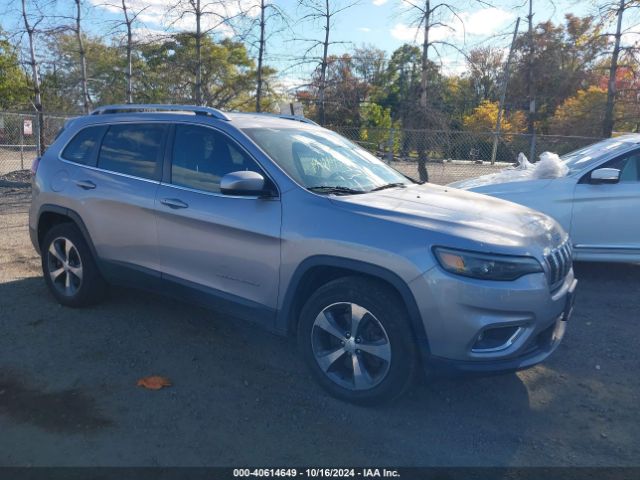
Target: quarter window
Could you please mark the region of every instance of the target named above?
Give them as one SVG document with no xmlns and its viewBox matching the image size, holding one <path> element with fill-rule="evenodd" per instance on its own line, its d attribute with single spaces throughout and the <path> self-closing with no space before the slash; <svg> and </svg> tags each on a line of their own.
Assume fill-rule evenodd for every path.
<svg viewBox="0 0 640 480">
<path fill-rule="evenodd" d="M 95 126 L 83 129 L 73 138 L 65 148 L 61 155 L 62 158 L 69 161 L 85 165 L 91 163 L 94 158 L 95 151 L 104 132 L 105 127 L 101 126 Z"/>
<path fill-rule="evenodd" d="M 166 126 L 161 124 L 121 124 L 110 126 L 103 140 L 98 160 L 98 167 L 107 170 L 143 178 L 152 179 L 159 177 L 160 168 L 163 149 L 163 143 L 166 133 Z"/>
<path fill-rule="evenodd" d="M 259 166 L 223 134 L 212 129 L 191 125 L 176 125 L 171 170 L 171 184 L 214 193 L 220 192 L 220 180 L 227 173 L 246 170 L 260 172 Z"/>
</svg>

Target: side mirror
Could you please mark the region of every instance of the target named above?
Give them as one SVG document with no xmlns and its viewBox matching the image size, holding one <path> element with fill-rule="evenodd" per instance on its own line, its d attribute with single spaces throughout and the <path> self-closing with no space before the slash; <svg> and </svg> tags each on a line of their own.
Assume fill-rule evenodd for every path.
<svg viewBox="0 0 640 480">
<path fill-rule="evenodd" d="M 221 192 L 228 195 L 245 196 L 268 196 L 272 193 L 265 189 L 265 178 L 259 173 L 251 171 L 237 171 L 226 174 L 222 177 L 220 185 Z"/>
<path fill-rule="evenodd" d="M 614 184 L 619 182 L 620 178 L 620 170 L 613 168 L 600 168 L 591 172 L 590 179 L 590 184 Z"/>
</svg>

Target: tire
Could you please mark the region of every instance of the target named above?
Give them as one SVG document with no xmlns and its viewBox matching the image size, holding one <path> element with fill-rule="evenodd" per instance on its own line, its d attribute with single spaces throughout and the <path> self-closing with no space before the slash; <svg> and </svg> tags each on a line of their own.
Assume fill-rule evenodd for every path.
<svg viewBox="0 0 640 480">
<path fill-rule="evenodd" d="M 72 223 L 63 223 L 54 226 L 45 234 L 41 247 L 42 268 L 45 281 L 51 292 L 60 304 L 71 307 L 82 307 L 97 303 L 103 298 L 106 290 L 106 283 L 100 274 L 92 254 L 80 230 Z"/>
<path fill-rule="evenodd" d="M 355 276 L 349 276 L 332 281 L 322 286 L 311 296 L 302 309 L 298 326 L 298 346 L 307 364 L 317 381 L 333 396 L 349 402 L 367 405 L 388 402 L 400 396 L 410 386 L 418 362 L 416 347 L 404 305 L 397 294 L 393 290 L 377 281 Z M 356 335 L 351 335 L 353 328 Z"/>
</svg>

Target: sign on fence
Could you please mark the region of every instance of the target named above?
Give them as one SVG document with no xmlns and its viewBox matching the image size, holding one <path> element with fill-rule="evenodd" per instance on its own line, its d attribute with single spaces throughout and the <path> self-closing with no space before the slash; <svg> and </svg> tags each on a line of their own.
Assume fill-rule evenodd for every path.
<svg viewBox="0 0 640 480">
<path fill-rule="evenodd" d="M 33 133 L 33 127 L 32 120 L 30 119 L 24 119 L 23 125 L 23 129 L 24 135 L 32 135 Z"/>
</svg>

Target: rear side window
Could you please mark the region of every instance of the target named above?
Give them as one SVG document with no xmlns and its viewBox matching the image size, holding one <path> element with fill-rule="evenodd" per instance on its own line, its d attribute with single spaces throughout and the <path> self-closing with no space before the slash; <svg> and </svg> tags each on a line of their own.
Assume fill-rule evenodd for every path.
<svg viewBox="0 0 640 480">
<path fill-rule="evenodd" d="M 62 152 L 61 157 L 66 160 L 76 163 L 83 164 L 90 164 L 94 158 L 95 152 L 106 127 L 100 126 L 86 128 L 80 131 L 68 144 Z"/>
<path fill-rule="evenodd" d="M 110 126 L 102 142 L 98 159 L 98 168 L 148 179 L 159 178 L 160 167 L 166 133 L 166 126 L 161 124 L 122 124 Z"/>
</svg>

